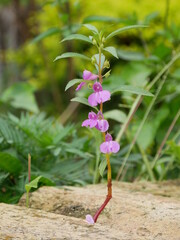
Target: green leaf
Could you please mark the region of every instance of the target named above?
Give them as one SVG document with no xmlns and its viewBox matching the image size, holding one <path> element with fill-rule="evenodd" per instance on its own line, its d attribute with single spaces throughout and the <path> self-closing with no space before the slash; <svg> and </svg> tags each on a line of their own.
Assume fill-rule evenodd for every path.
<svg viewBox="0 0 180 240">
<path fill-rule="evenodd" d="M 96 54 L 92 56 L 93 59 L 93 56 L 96 60 L 96 62 L 98 65 L 95 65 L 95 66 L 98 72 L 99 70 L 99 66 L 98 68 L 99 63 L 99 54 Z M 105 61 L 105 57 L 104 54 L 101 53 L 101 67 L 102 69 Z"/>
<path fill-rule="evenodd" d="M 72 34 L 68 36 L 61 41 L 62 42 L 72 40 L 80 40 L 85 41 L 89 43 L 92 43 L 92 40 L 88 37 L 84 35 L 80 34 Z"/>
<path fill-rule="evenodd" d="M 8 103 L 15 108 L 19 108 L 27 110 L 34 113 L 38 113 L 39 111 L 35 98 L 34 93 L 35 89 L 28 83 L 20 82 L 14 84 L 4 91 L 4 92 L 1 98 L 2 101 Z"/>
<path fill-rule="evenodd" d="M 22 168 L 22 164 L 21 164 L 20 160 L 13 156 L 8 153 L 2 152 L 0 152 L 0 169 L 2 169 L 4 171 L 11 173 L 16 173 L 16 174 L 20 172 Z"/>
<path fill-rule="evenodd" d="M 49 186 L 53 186 L 55 185 L 54 182 L 53 182 L 48 178 L 41 176 L 39 176 L 37 177 L 29 183 L 25 185 L 25 188 L 28 193 L 31 189 L 32 188 L 36 188 L 34 189 L 38 188 L 38 185 L 40 182 L 44 184 L 45 185 Z"/>
<path fill-rule="evenodd" d="M 115 94 L 121 92 L 125 91 L 123 92 L 128 92 L 134 94 L 148 96 L 152 96 L 150 97 L 154 96 L 153 94 L 146 90 L 142 89 L 141 88 L 129 85 L 121 85 L 117 90 L 116 88 L 113 92 L 112 90 L 112 94 Z"/>
<path fill-rule="evenodd" d="M 108 52 L 115 57 L 118 58 L 117 52 L 115 48 L 111 46 L 109 47 L 104 48 L 104 50 Z"/>
<path fill-rule="evenodd" d="M 93 155 L 87 152 L 82 151 L 76 148 L 70 148 L 65 150 L 67 151 L 67 152 L 75 154 L 73 155 L 78 155 L 83 158 L 92 158 L 93 156 Z"/>
<path fill-rule="evenodd" d="M 144 28 L 149 26 L 146 25 L 129 25 L 131 26 L 126 26 L 122 28 L 120 28 L 114 31 L 107 36 L 106 39 L 107 40 L 115 36 L 115 35 L 119 35 L 118 34 L 123 32 L 129 30 L 140 28 Z"/>
<path fill-rule="evenodd" d="M 96 22 L 119 22 L 120 20 L 121 19 L 117 18 L 105 16 L 91 15 L 93 16 L 90 16 L 86 17 L 83 21 L 83 23 Z"/>
<path fill-rule="evenodd" d="M 84 24 L 82 25 L 93 32 L 98 34 L 99 33 L 98 29 L 94 26 L 90 24 Z"/>
<path fill-rule="evenodd" d="M 74 79 L 70 81 L 69 81 L 65 88 L 65 91 L 69 89 L 71 87 L 78 83 L 82 82 L 84 80 L 80 79 Z"/>
<path fill-rule="evenodd" d="M 55 27 L 53 28 L 51 28 L 35 37 L 31 42 L 32 43 L 36 43 L 44 39 L 45 38 L 61 32 L 61 30 L 59 28 Z"/>
<path fill-rule="evenodd" d="M 126 120 L 126 114 L 123 112 L 119 110 L 110 110 L 112 111 L 108 111 L 103 114 L 104 116 L 104 118 L 109 119 L 115 120 L 121 123 L 124 123 Z"/>
<path fill-rule="evenodd" d="M 95 107 L 93 107 L 89 104 L 87 99 L 82 97 L 76 97 L 72 99 L 71 100 L 71 101 L 78 102 L 93 108 L 97 110 L 97 111 L 99 110 Z"/>
<path fill-rule="evenodd" d="M 124 60 L 131 61 L 144 61 L 146 59 L 144 55 L 143 54 L 139 52 L 135 52 L 122 50 L 117 50 L 118 57 Z"/>
<path fill-rule="evenodd" d="M 0 172 L 0 184 L 2 184 L 5 179 L 9 176 L 9 173 L 6 173 Z"/>
<path fill-rule="evenodd" d="M 103 174 L 106 168 L 107 164 L 107 163 L 106 159 L 103 159 L 100 164 L 99 167 L 99 172 L 102 177 L 103 177 Z"/>
<path fill-rule="evenodd" d="M 88 61 L 92 60 L 88 57 L 82 54 L 77 53 L 73 52 L 69 52 L 65 53 L 61 55 L 56 57 L 54 61 L 56 61 L 60 59 L 68 58 L 75 57 L 80 58 L 86 60 L 90 60 Z"/>
</svg>

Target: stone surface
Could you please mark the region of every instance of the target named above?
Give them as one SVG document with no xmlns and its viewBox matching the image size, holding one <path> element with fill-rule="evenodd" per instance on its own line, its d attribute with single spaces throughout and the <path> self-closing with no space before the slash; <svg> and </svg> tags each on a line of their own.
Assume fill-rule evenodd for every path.
<svg viewBox="0 0 180 240">
<path fill-rule="evenodd" d="M 0 204 L 0 210 L 1 214 L 0 223 L 0 239 L 69 239 L 87 239 L 94 239 L 131 240 L 180 240 L 180 189 L 178 181 L 175 184 L 170 182 L 161 184 L 141 183 L 136 183 L 132 184 L 126 183 L 115 183 L 113 185 L 113 197 L 102 214 L 99 218 L 97 223 L 93 226 L 89 225 L 85 222 L 85 214 L 92 214 L 92 216 L 104 200 L 106 195 L 106 185 L 104 184 L 87 186 L 82 188 L 78 187 L 67 187 L 59 189 L 52 187 L 42 187 L 37 191 L 32 193 L 30 199 L 31 208 L 24 207 L 25 201 L 25 196 L 22 197 L 19 206 Z"/>
</svg>

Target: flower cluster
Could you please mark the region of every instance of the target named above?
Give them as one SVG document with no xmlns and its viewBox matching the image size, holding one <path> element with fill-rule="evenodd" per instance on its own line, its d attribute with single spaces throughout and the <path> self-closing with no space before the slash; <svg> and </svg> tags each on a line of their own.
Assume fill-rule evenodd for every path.
<svg viewBox="0 0 180 240">
<path fill-rule="evenodd" d="M 94 128 L 94 127 L 98 130 L 102 132 L 107 132 L 109 128 L 109 124 L 107 120 L 105 120 L 102 112 L 100 110 L 97 114 L 91 111 L 88 115 L 88 119 L 84 120 L 82 124 L 83 127 L 87 127 Z M 88 97 L 88 101 L 91 106 L 93 107 L 103 103 L 109 100 L 111 95 L 109 91 L 105 90 L 103 90 L 101 83 L 96 81 L 93 85 L 93 90 L 94 92 Z M 120 150 L 120 146 L 117 142 L 112 140 L 112 136 L 108 133 L 106 133 L 105 138 L 105 142 L 103 142 L 100 146 L 100 151 L 103 153 L 107 154 L 112 153 L 116 153 Z M 84 70 L 83 75 L 83 80 L 87 81 L 96 80 L 97 80 L 98 76 L 90 72 L 91 71 Z M 87 82 L 81 82 L 76 89 L 77 91 L 81 89 L 86 83 Z"/>
</svg>

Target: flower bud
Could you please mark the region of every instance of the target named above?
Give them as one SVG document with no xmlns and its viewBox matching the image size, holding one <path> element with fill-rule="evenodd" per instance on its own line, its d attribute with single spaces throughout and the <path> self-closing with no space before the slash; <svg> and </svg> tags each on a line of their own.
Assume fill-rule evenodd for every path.
<svg viewBox="0 0 180 240">
<path fill-rule="evenodd" d="M 103 76 L 106 78 L 108 78 L 110 75 L 111 70 L 110 70 Z"/>
<path fill-rule="evenodd" d="M 96 58 L 93 56 L 91 59 L 92 64 L 96 64 L 97 62 L 96 63 Z"/>
<path fill-rule="evenodd" d="M 108 68 L 106 69 L 110 68 L 110 64 L 108 60 L 105 60 L 104 64 L 104 68 Z"/>
<path fill-rule="evenodd" d="M 95 45 L 96 46 L 97 45 L 97 41 L 93 38 L 92 42 L 94 46 Z"/>
<path fill-rule="evenodd" d="M 102 43 L 105 43 L 106 40 L 104 36 L 102 39 Z"/>
<path fill-rule="evenodd" d="M 103 50 L 104 44 L 101 43 L 100 46 L 101 50 L 102 48 Z"/>
</svg>

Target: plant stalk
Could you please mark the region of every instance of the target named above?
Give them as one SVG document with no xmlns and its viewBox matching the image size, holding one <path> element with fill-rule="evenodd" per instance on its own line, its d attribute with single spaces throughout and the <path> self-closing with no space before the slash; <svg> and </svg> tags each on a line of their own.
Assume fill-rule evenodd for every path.
<svg viewBox="0 0 180 240">
<path fill-rule="evenodd" d="M 106 154 L 107 166 L 108 171 L 107 174 L 107 181 L 108 181 L 107 185 L 108 193 L 104 202 L 95 214 L 93 218 L 94 220 L 94 222 L 96 222 L 100 214 L 106 206 L 112 197 L 112 185 L 111 170 L 110 159 L 110 155 L 108 154 Z M 101 46 L 99 49 L 99 80 L 102 85 L 103 79 L 102 80 L 101 66 Z M 100 110 L 103 114 L 103 104 L 101 101 L 100 108 Z M 105 142 L 105 134 L 103 131 L 103 138 Z"/>
</svg>

